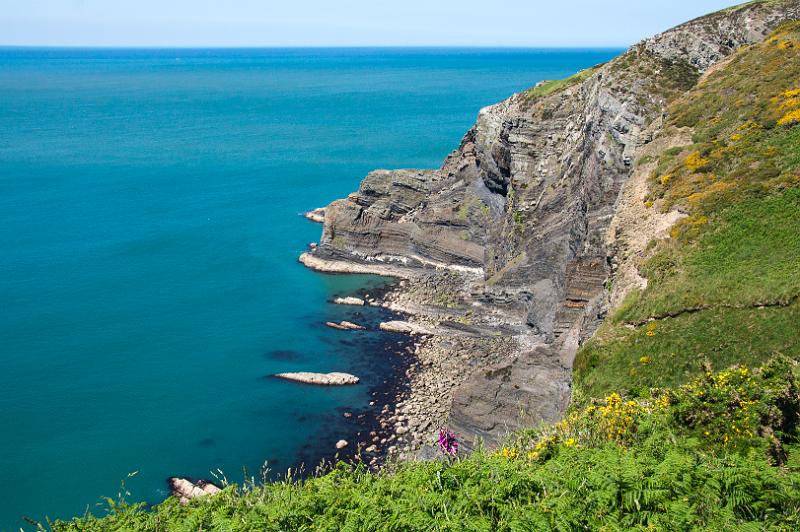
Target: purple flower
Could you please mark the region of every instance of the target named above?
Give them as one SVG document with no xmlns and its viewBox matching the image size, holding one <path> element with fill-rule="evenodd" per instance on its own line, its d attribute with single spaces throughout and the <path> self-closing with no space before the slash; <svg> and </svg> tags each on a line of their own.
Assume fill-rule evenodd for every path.
<svg viewBox="0 0 800 532">
<path fill-rule="evenodd" d="M 458 451 L 458 442 L 453 432 L 446 428 L 442 428 L 439 432 L 438 446 L 443 453 L 449 456 L 456 456 Z"/>
</svg>

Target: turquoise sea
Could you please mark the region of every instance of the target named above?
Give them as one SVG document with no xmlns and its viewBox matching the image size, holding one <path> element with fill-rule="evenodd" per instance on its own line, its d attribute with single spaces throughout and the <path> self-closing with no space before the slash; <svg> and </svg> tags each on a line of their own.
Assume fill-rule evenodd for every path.
<svg viewBox="0 0 800 532">
<path fill-rule="evenodd" d="M 364 421 L 343 412 L 370 412 L 369 402 L 402 368 L 395 350 L 399 338 L 374 332 L 341 332 L 324 327 L 325 320 L 351 319 L 374 325 L 386 316 L 383 311 L 331 305 L 332 296 L 372 290 L 386 281 L 379 278 L 323 275 L 305 270 L 295 259 L 321 231 L 298 214 L 348 194 L 371 168 L 437 167 L 474 121 L 478 109 L 547 78 L 559 78 L 613 57 L 619 50 L 405 49 L 136 50 L 0 48 L 0 531 L 26 527 L 22 516 L 67 518 L 95 508 L 101 494 L 115 497 L 124 478 L 132 500 L 160 501 L 165 495 L 168 475 L 208 478 L 219 467 L 231 481 L 242 481 L 243 468 L 256 477 L 265 460 L 275 472 L 328 455 L 341 435 L 354 433 Z M 362 385 L 332 389 L 306 387 L 269 378 L 272 373 L 291 370 L 350 371 L 362 377 Z"/>
</svg>

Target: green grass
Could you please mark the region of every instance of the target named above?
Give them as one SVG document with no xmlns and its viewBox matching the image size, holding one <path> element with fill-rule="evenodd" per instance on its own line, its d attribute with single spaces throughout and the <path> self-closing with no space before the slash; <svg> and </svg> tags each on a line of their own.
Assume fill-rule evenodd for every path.
<svg viewBox="0 0 800 532">
<path fill-rule="evenodd" d="M 525 93 L 528 98 L 532 100 L 548 96 L 555 93 L 578 84 L 584 81 L 593 75 L 602 65 L 597 65 L 581 71 L 567 78 L 556 80 L 547 80 L 530 89 Z"/>
<path fill-rule="evenodd" d="M 650 318 L 677 314 L 686 309 L 701 309 L 727 306 L 739 308 L 773 304 L 787 304 L 800 294 L 800 189 L 791 189 L 785 193 L 738 205 L 724 210 L 708 224 L 710 228 L 698 236 L 696 241 L 683 243 L 675 239 L 671 239 L 660 245 L 659 251 L 639 268 L 649 281 L 648 287 L 625 303 L 613 318 L 618 321 L 641 322 Z"/>
<path fill-rule="evenodd" d="M 800 105 L 800 98 L 784 97 L 785 92 L 800 88 L 800 22 L 791 22 L 783 25 L 764 42 L 740 50 L 726 67 L 711 74 L 705 82 L 689 91 L 670 106 L 668 128 L 693 127 L 693 145 L 673 149 L 661 156 L 656 172 L 652 175 L 650 201 L 654 201 L 664 211 L 677 207 L 693 215 L 706 215 L 733 203 L 751 200 L 790 187 L 800 186 L 800 132 L 797 127 L 778 126 L 779 119 Z M 706 163 L 699 167 L 689 164 L 689 157 L 701 159 Z"/>
<path fill-rule="evenodd" d="M 757 366 L 777 352 L 800 359 L 800 338 L 797 328 L 800 323 L 800 302 L 787 307 L 732 309 L 714 309 L 661 320 L 633 328 L 607 323 L 581 350 L 575 362 L 575 378 L 584 396 L 599 397 L 615 391 L 637 395 L 645 394 L 652 387 L 677 385 L 703 373 L 705 362 L 716 368 L 724 368 L 739 363 Z M 645 363 L 641 362 L 644 356 L 650 358 Z M 647 336 L 648 330 L 652 330 L 653 336 Z"/>
</svg>

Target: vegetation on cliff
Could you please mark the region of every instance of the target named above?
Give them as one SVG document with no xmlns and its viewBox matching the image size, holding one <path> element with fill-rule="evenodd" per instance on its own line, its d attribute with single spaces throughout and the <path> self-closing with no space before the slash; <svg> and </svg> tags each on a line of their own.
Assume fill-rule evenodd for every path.
<svg viewBox="0 0 800 532">
<path fill-rule="evenodd" d="M 109 499 L 108 515 L 51 524 L 55 530 L 431 530 L 648 529 L 800 529 L 800 386 L 800 300 L 800 22 L 784 24 L 764 42 L 741 49 L 696 86 L 670 104 L 663 134 L 691 127 L 693 143 L 661 153 L 646 207 L 666 211 L 677 208 L 685 214 L 666 239 L 652 242 L 639 267 L 648 287 L 631 295 L 577 354 L 573 403 L 563 421 L 517 433 L 500 451 L 478 451 L 467 457 L 445 456 L 432 462 L 392 464 L 375 474 L 360 466 L 340 464 L 309 479 L 226 487 L 222 494 L 181 505 L 173 498 L 153 508 Z M 559 90 L 581 81 L 573 80 L 538 91 Z"/>
<path fill-rule="evenodd" d="M 800 337 L 796 328 L 800 320 L 800 162 L 800 129 L 790 116 L 800 105 L 800 21 L 784 25 L 764 42 L 738 51 L 729 62 L 671 106 L 665 134 L 677 128 L 693 128 L 693 144 L 669 150 L 662 155 L 652 178 L 648 207 L 663 210 L 678 208 L 687 215 L 672 228 L 670 238 L 651 242 L 649 253 L 638 268 L 648 281 L 647 289 L 633 293 L 579 353 L 575 365 L 576 386 L 586 397 L 599 396 L 615 390 L 633 394 L 646 393 L 649 387 L 679 383 L 702 373 L 705 362 L 719 369 L 735 363 L 760 364 L 777 353 L 800 358 Z"/>
</svg>

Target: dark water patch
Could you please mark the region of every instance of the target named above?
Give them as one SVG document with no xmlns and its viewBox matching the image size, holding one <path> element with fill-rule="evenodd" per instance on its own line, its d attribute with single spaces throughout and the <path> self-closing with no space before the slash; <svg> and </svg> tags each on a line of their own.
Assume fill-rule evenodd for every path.
<svg viewBox="0 0 800 532">
<path fill-rule="evenodd" d="M 294 362 L 302 360 L 303 356 L 300 352 L 291 350 L 274 350 L 268 352 L 264 354 L 265 357 L 271 360 L 277 361 Z"/>
<path fill-rule="evenodd" d="M 212 438 L 204 438 L 198 441 L 198 446 L 203 447 L 210 447 L 214 445 L 215 445 L 215 440 Z"/>
<path fill-rule="evenodd" d="M 294 468 L 303 465 L 306 474 L 312 473 L 321 462 L 370 460 L 377 455 L 365 455 L 363 450 L 375 443 L 381 448 L 377 458 L 381 460 L 386 449 L 378 442 L 390 435 L 391 426 L 381 427 L 382 413 L 385 405 L 392 411 L 398 399 L 406 396 L 409 391 L 407 372 L 416 358 L 409 353 L 414 341 L 411 337 L 378 331 L 374 331 L 361 341 L 339 341 L 337 348 L 354 363 L 352 372 L 362 378 L 362 385 L 366 385 L 369 400 L 366 406 L 356 404 L 340 406 L 336 409 L 336 416 L 326 420 L 319 430 L 310 437 L 298 452 Z M 380 320 L 399 319 L 403 317 L 381 308 L 373 307 L 364 310 L 366 315 L 377 315 Z M 336 444 L 341 439 L 349 443 L 344 449 L 336 449 Z"/>
</svg>

